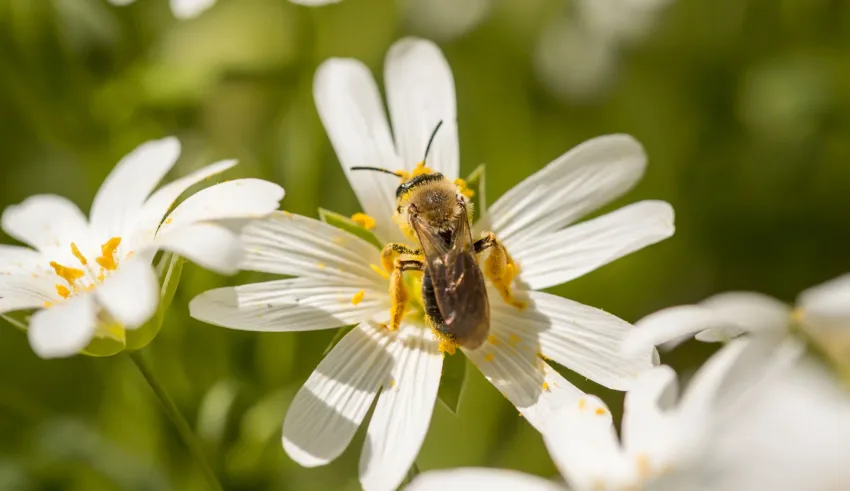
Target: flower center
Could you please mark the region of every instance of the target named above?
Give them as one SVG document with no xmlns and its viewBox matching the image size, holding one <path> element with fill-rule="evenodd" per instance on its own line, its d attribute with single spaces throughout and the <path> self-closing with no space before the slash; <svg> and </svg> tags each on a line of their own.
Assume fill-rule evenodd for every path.
<svg viewBox="0 0 850 491">
<path fill-rule="evenodd" d="M 95 272 L 88 260 L 73 241 L 70 245 L 71 252 L 83 268 L 69 267 L 54 261 L 48 263 L 58 277 L 66 283 L 57 283 L 55 287 L 58 294 L 63 298 L 67 298 L 74 294 L 79 292 L 92 290 L 96 284 L 101 283 L 111 271 L 115 271 L 118 267 L 116 253 L 122 239 L 118 237 L 113 237 L 101 245 L 101 255 L 95 258 L 95 263 L 99 265 L 99 270 Z"/>
</svg>

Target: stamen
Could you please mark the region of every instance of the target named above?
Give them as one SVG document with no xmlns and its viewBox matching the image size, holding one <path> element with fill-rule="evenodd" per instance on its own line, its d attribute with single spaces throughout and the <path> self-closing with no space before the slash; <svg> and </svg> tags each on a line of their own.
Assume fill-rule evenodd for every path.
<svg viewBox="0 0 850 491">
<path fill-rule="evenodd" d="M 114 256 L 116 251 L 120 244 L 122 239 L 119 237 L 113 237 L 101 246 L 102 256 L 96 258 L 96 262 L 101 266 L 107 270 L 113 271 L 117 269 L 117 265 Z"/>
<path fill-rule="evenodd" d="M 56 284 L 55 287 L 57 292 L 60 296 L 64 298 L 68 298 L 70 295 L 70 290 L 66 287 L 64 285 Z"/>
<path fill-rule="evenodd" d="M 411 177 L 415 177 L 420 175 L 431 174 L 435 172 L 431 169 L 426 167 L 424 161 L 417 163 L 411 174 Z"/>
<path fill-rule="evenodd" d="M 484 360 L 488 362 L 492 362 L 495 358 L 495 357 L 494 353 L 488 353 L 484 355 Z"/>
<path fill-rule="evenodd" d="M 498 338 L 494 335 L 490 334 L 487 339 L 490 344 L 497 345 L 499 344 L 499 342 Z"/>
<path fill-rule="evenodd" d="M 368 215 L 364 213 L 355 213 L 351 218 L 356 224 L 362 227 L 367 230 L 371 230 L 376 227 L 376 223 L 375 219 Z"/>
<path fill-rule="evenodd" d="M 87 266 L 87 260 L 80 251 L 76 244 L 72 241 L 70 245 L 72 253 L 79 261 L 83 266 Z"/>
<path fill-rule="evenodd" d="M 369 264 L 370 268 L 379 275 L 383 278 L 387 280 L 389 279 L 389 274 L 382 268 L 374 264 Z"/>
<path fill-rule="evenodd" d="M 365 290 L 361 290 L 357 292 L 352 296 L 351 303 L 356 306 L 357 305 L 362 301 L 365 296 Z"/>
<path fill-rule="evenodd" d="M 579 409 L 583 411 L 585 408 L 587 403 L 586 399 L 582 397 L 582 398 L 579 399 L 578 404 Z"/>
<path fill-rule="evenodd" d="M 603 416 L 603 415 L 607 414 L 607 411 L 603 408 L 600 407 L 595 410 L 595 414 L 599 416 Z"/>
<path fill-rule="evenodd" d="M 550 387 L 548 383 L 544 381 L 541 387 L 543 391 L 548 392 L 550 391 Z"/>
<path fill-rule="evenodd" d="M 454 183 L 457 187 L 459 192 L 464 196 L 470 200 L 475 194 L 473 190 L 468 188 L 466 181 L 463 179 L 459 178 L 454 181 Z"/>
<path fill-rule="evenodd" d="M 76 280 L 81 278 L 85 275 L 84 271 L 79 269 L 66 267 L 53 261 L 52 260 L 49 264 L 54 270 L 57 275 L 62 278 L 66 281 L 72 286 Z"/>
</svg>

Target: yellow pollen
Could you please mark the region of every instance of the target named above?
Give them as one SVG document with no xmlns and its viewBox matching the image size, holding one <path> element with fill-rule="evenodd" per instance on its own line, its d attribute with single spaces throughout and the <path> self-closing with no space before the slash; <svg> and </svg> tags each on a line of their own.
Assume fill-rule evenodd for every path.
<svg viewBox="0 0 850 491">
<path fill-rule="evenodd" d="M 66 287 L 62 285 L 56 284 L 58 285 L 55 285 L 56 290 L 59 295 L 64 298 L 68 298 L 70 295 L 70 290 Z"/>
<path fill-rule="evenodd" d="M 446 339 L 440 339 L 438 347 L 439 351 L 451 355 L 455 354 L 456 349 L 456 345 L 453 341 Z"/>
<path fill-rule="evenodd" d="M 316 264 L 317 268 L 321 269 L 325 269 L 326 265 L 323 263 L 318 263 Z"/>
<path fill-rule="evenodd" d="M 466 181 L 463 179 L 458 178 L 453 182 L 457 187 L 459 192 L 467 198 L 470 199 L 475 195 L 474 191 L 468 188 Z"/>
<path fill-rule="evenodd" d="M 585 408 L 587 403 L 586 399 L 582 398 L 578 400 L 578 406 L 580 410 L 584 410 Z"/>
<path fill-rule="evenodd" d="M 368 215 L 363 213 L 355 213 L 351 218 L 356 224 L 362 227 L 367 230 L 371 230 L 376 227 L 376 223 L 375 219 Z"/>
<path fill-rule="evenodd" d="M 492 362 L 495 358 L 495 355 L 492 353 L 486 353 L 488 354 L 484 355 L 484 360 L 488 362 Z"/>
<path fill-rule="evenodd" d="M 549 392 L 550 391 L 550 387 L 548 383 L 544 381 L 541 387 L 543 391 Z"/>
<path fill-rule="evenodd" d="M 96 258 L 96 262 L 101 266 L 107 270 L 113 271 L 117 269 L 117 265 L 115 261 L 114 255 L 122 240 L 120 237 L 113 237 L 101 246 L 102 254 L 100 257 Z"/>
<path fill-rule="evenodd" d="M 379 275 L 383 278 L 388 280 L 389 278 L 389 274 L 382 268 L 374 264 L 369 264 L 370 268 Z"/>
<path fill-rule="evenodd" d="M 396 386 L 396 381 L 395 379 L 391 379 L 390 382 L 390 387 L 393 388 Z"/>
<path fill-rule="evenodd" d="M 170 217 L 168 218 L 163 222 L 166 224 L 166 225 L 172 223 L 173 219 L 174 218 Z"/>
<path fill-rule="evenodd" d="M 52 261 L 48 264 L 53 268 L 57 275 L 61 277 L 71 285 L 78 279 L 83 277 L 85 273 L 82 270 L 74 268 L 69 268 Z"/>
<path fill-rule="evenodd" d="M 48 308 L 52 306 L 53 305 L 52 302 L 46 301 L 45 301 L 43 305 L 46 308 Z"/>
<path fill-rule="evenodd" d="M 603 416 L 603 415 L 607 414 L 607 411 L 603 408 L 600 407 L 595 410 L 595 414 L 599 416 Z"/>
<path fill-rule="evenodd" d="M 510 334 L 509 337 L 509 341 L 512 345 L 516 345 L 520 343 L 521 339 L 517 335 L 513 334 Z"/>
<path fill-rule="evenodd" d="M 497 345 L 499 344 L 499 342 L 498 338 L 495 337 L 495 335 L 489 335 L 487 339 L 490 344 Z"/>
<path fill-rule="evenodd" d="M 643 479 L 647 479 L 650 475 L 650 464 L 648 459 L 645 454 L 636 454 L 636 461 L 637 469 L 639 476 Z"/>
<path fill-rule="evenodd" d="M 87 260 L 80 251 L 76 244 L 73 241 L 70 246 L 71 248 L 72 253 L 79 261 L 83 266 L 87 265 Z"/>
<path fill-rule="evenodd" d="M 421 175 L 434 173 L 433 170 L 425 166 L 425 162 L 423 161 L 418 163 L 411 173 L 411 177 L 415 177 Z"/>
<path fill-rule="evenodd" d="M 356 306 L 357 305 L 362 301 L 365 295 L 365 290 L 361 290 L 356 293 L 352 296 L 351 303 Z"/>
</svg>

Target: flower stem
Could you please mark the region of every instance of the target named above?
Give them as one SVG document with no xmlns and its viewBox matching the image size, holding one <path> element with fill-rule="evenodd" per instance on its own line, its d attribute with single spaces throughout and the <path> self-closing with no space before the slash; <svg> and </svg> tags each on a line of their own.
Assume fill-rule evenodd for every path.
<svg viewBox="0 0 850 491">
<path fill-rule="evenodd" d="M 214 491 L 222 491 L 223 489 L 205 456 L 201 443 L 184 417 L 177 406 L 153 373 L 140 351 L 130 351 L 129 355 L 137 368 L 159 400 L 163 409 L 168 416 L 195 461 L 200 468 L 209 487 Z"/>
</svg>

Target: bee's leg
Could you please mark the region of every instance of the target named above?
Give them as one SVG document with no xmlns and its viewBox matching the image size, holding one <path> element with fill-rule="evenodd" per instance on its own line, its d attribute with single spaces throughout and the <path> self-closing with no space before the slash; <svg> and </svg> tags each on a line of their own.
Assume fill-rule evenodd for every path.
<svg viewBox="0 0 850 491">
<path fill-rule="evenodd" d="M 417 258 L 421 256 L 421 251 L 412 249 L 405 245 L 397 243 L 389 243 L 382 249 L 381 257 L 382 267 L 389 273 L 393 273 L 395 261 L 398 256 Z"/>
<path fill-rule="evenodd" d="M 403 275 L 404 271 L 411 270 L 423 270 L 424 266 L 422 261 L 414 259 L 405 259 L 397 258 L 394 262 L 393 268 L 390 277 L 389 294 L 391 303 L 390 314 L 390 323 L 388 327 L 392 332 L 398 329 L 405 313 L 409 296 L 408 297 L 407 287 L 404 281 Z"/>
<path fill-rule="evenodd" d="M 484 274 L 498 290 L 504 301 L 520 309 L 525 307 L 526 303 L 515 298 L 512 291 L 511 285 L 519 270 L 518 266 L 514 261 L 503 245 L 497 239 L 494 233 L 490 232 L 483 238 L 475 242 L 474 247 L 475 252 L 479 254 L 485 250 L 489 249 L 490 251 L 484 265 Z"/>
</svg>

